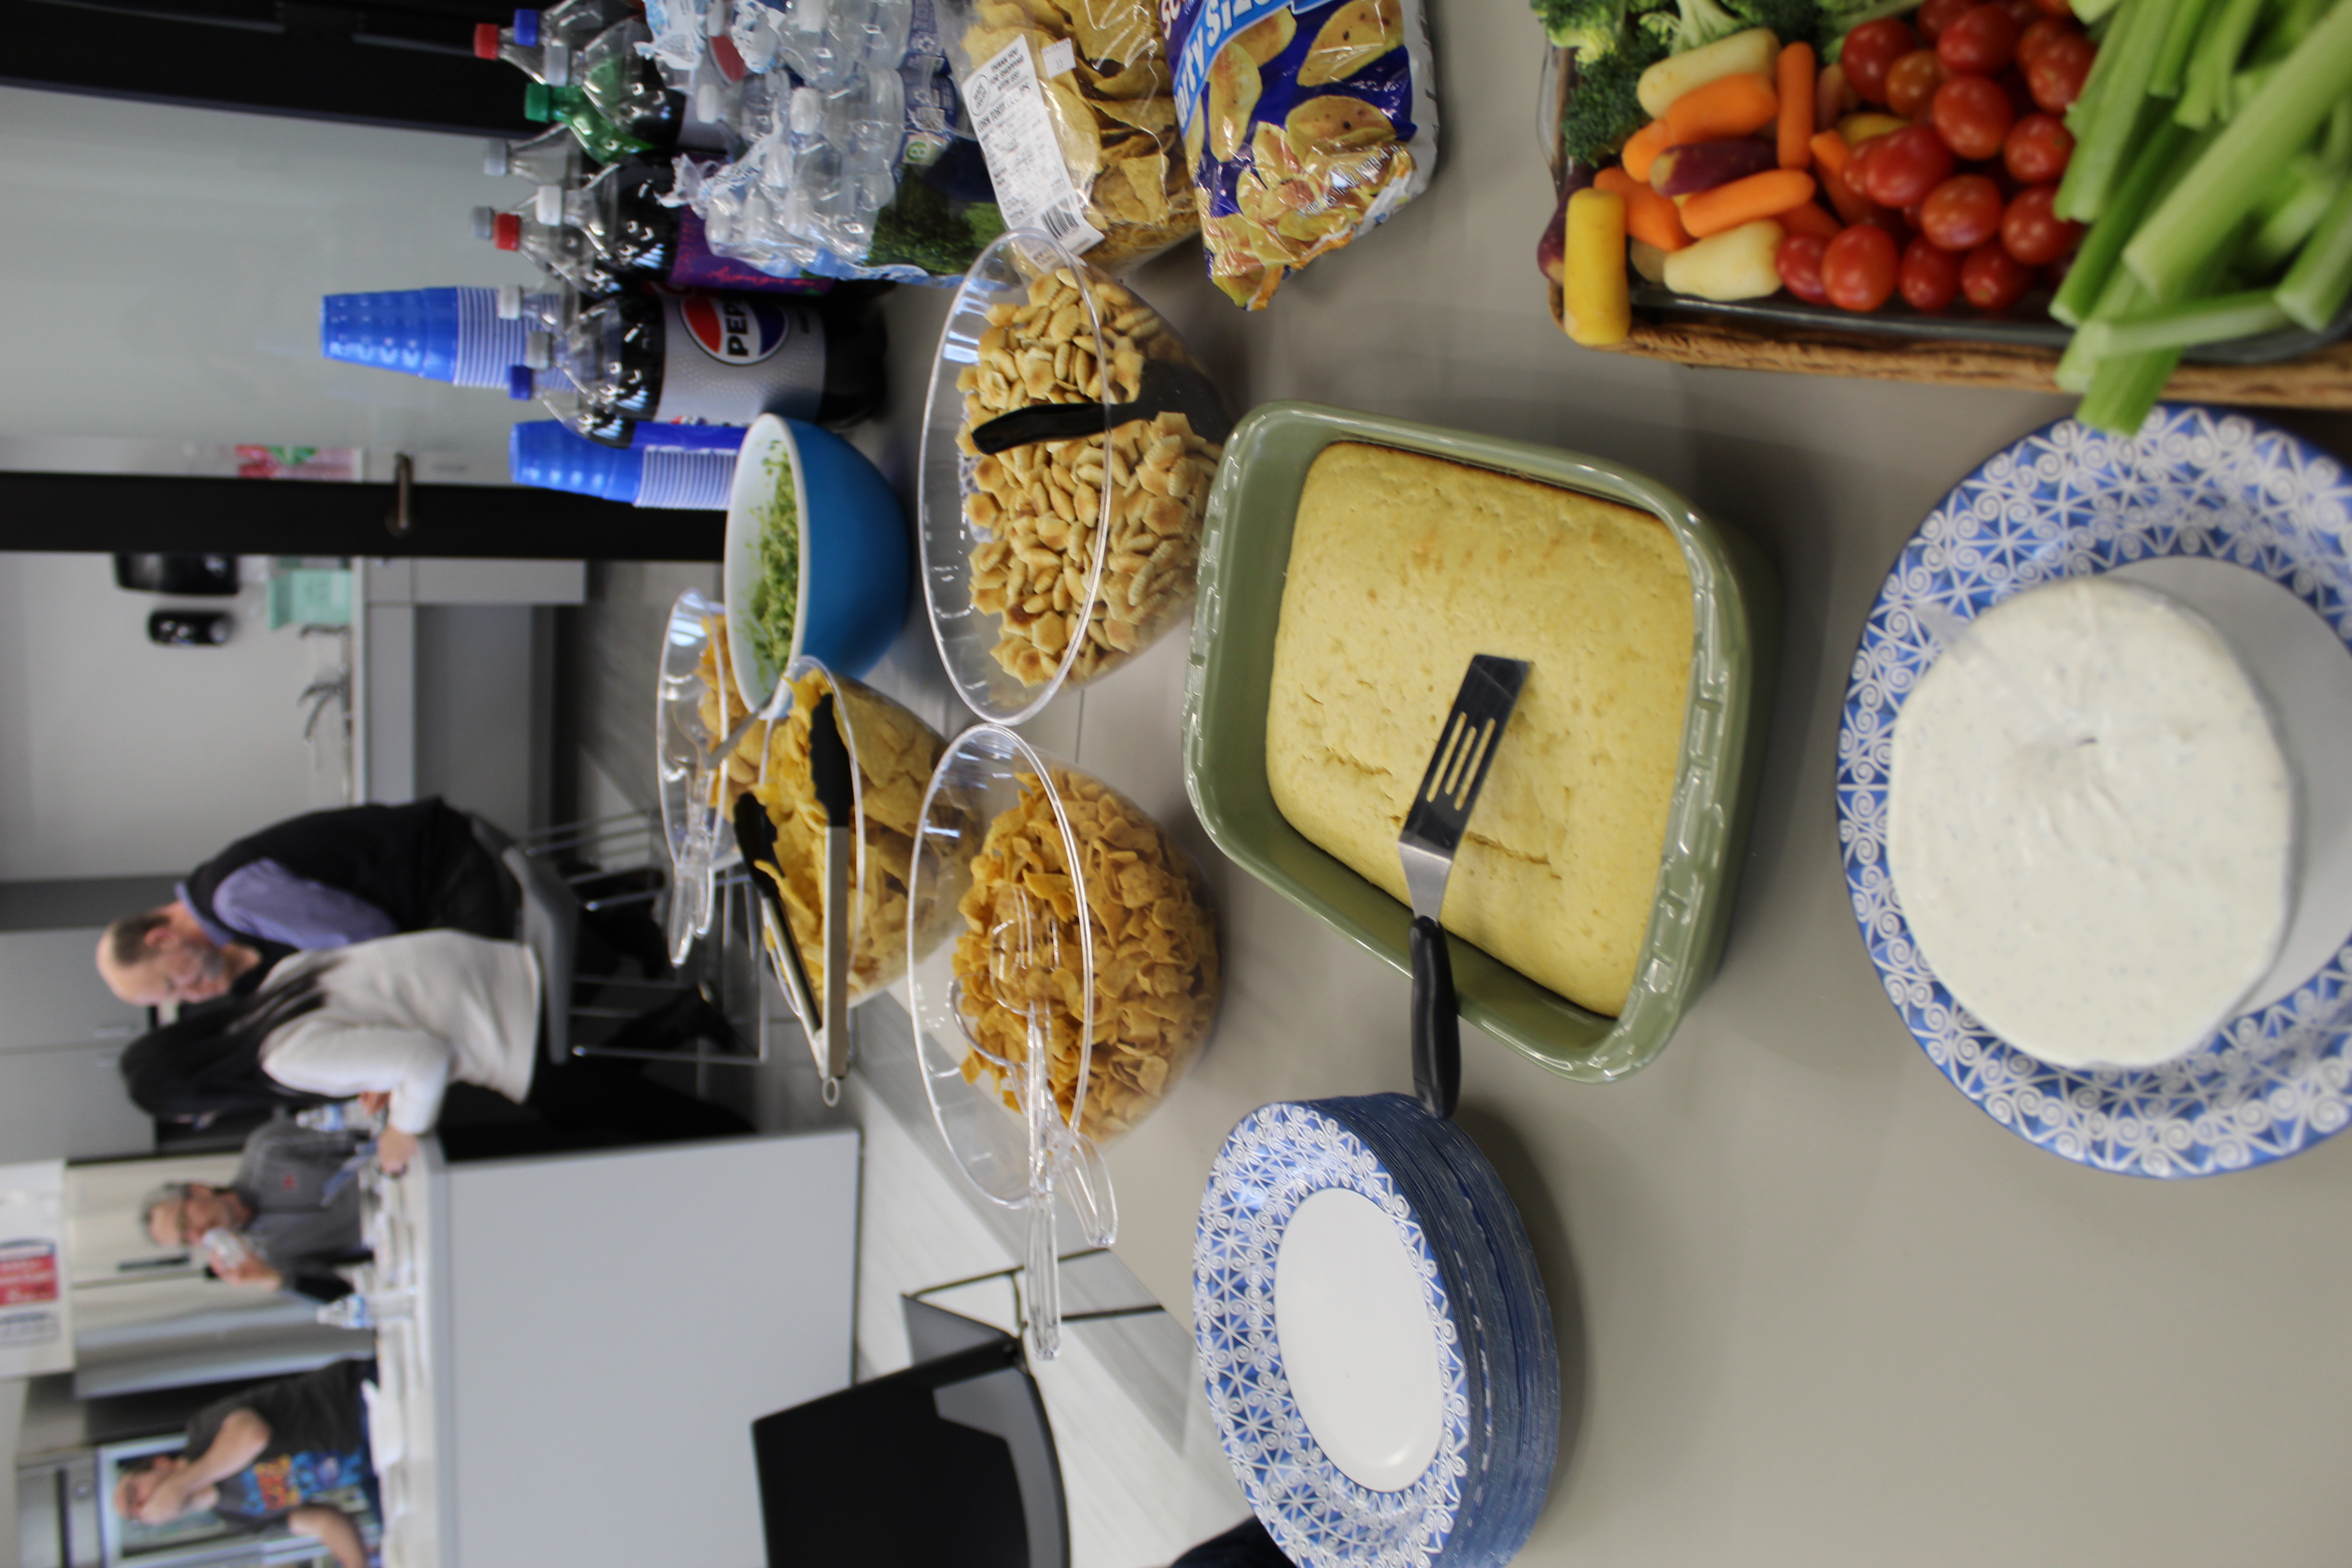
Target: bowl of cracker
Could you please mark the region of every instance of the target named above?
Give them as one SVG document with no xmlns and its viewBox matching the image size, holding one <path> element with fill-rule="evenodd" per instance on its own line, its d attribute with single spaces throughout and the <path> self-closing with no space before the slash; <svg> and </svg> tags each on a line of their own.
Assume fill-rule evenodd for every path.
<svg viewBox="0 0 2352 1568">
<path fill-rule="evenodd" d="M 929 783 L 914 846 L 911 894 L 915 906 L 954 910 L 954 940 L 927 948 L 910 939 L 908 969 L 919 1058 L 937 1123 L 959 1163 L 984 1194 L 1011 1207 L 1028 1204 L 1034 1186 L 1028 1124 L 1033 1083 L 1048 1094 L 1054 1161 L 1105 1210 L 1109 1195 L 1096 1156 L 1146 1117 L 1189 1069 L 1213 1028 L 1222 992 L 1217 920 L 1197 865 L 1155 820 L 1114 789 L 999 726 L 982 724 L 950 742 Z"/>
<path fill-rule="evenodd" d="M 925 415 L 919 482 L 921 576 L 932 626 L 945 666 L 966 703 L 986 720 L 1015 725 L 1036 714 L 1064 686 L 1082 686 L 1115 670 L 1180 622 L 1194 597 L 1202 514 L 1232 421 L 1223 398 L 1171 327 L 1139 296 L 1036 230 L 1014 230 L 990 246 L 959 288 L 943 331 Z"/>
<path fill-rule="evenodd" d="M 834 695 L 831 712 L 850 759 L 856 829 L 850 874 L 849 998 L 853 1004 L 892 984 L 903 973 L 908 952 L 938 945 L 955 926 L 953 900 L 926 902 L 909 898 L 913 844 L 924 794 L 944 743 L 939 734 L 900 704 L 803 655 L 788 667 L 764 740 L 762 767 L 751 790 L 776 828 L 775 858 L 756 863 L 751 871 L 767 884 L 761 902 L 763 951 L 796 1015 L 807 1022 L 815 1012 L 781 944 L 795 941 L 810 984 L 822 995 L 825 951 L 824 864 L 827 823 L 811 779 L 811 725 L 822 697 Z"/>
</svg>

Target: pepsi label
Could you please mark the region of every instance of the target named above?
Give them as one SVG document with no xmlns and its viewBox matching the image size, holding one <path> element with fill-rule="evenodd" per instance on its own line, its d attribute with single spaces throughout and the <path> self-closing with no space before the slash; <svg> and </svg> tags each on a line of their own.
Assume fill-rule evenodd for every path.
<svg viewBox="0 0 2352 1568">
<path fill-rule="evenodd" d="M 662 298 L 665 330 L 662 380 L 655 418 L 747 426 L 761 414 L 770 412 L 803 419 L 814 418 L 822 402 L 825 363 L 823 318 L 807 306 L 773 297 L 720 293 L 692 293 Z"/>
</svg>

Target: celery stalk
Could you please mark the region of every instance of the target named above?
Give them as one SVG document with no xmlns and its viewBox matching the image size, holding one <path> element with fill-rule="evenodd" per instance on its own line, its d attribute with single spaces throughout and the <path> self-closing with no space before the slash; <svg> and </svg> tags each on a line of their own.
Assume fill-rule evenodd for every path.
<svg viewBox="0 0 2352 1568">
<path fill-rule="evenodd" d="M 2273 295 L 2281 307 L 2295 323 L 2314 331 L 2326 331 L 2352 291 L 2352 183 L 2348 183 L 2339 193 Z"/>
<path fill-rule="evenodd" d="M 2101 290 L 2089 320 L 2074 333 L 2053 374 L 2060 390 L 2080 395 L 2087 393 L 2106 356 L 2105 342 L 2089 329 L 2102 321 L 2116 320 L 2147 309 L 2150 302 L 2145 289 L 2129 272 L 2118 268 Z"/>
<path fill-rule="evenodd" d="M 2352 174 L 2352 98 L 2348 98 L 2336 106 L 2322 134 L 2320 157 L 2326 165 L 2339 173 Z"/>
<path fill-rule="evenodd" d="M 2122 44 L 2128 38 L 2142 6 L 2127 3 L 2108 16 L 2105 37 L 2102 39 L 2081 92 L 2063 116 L 2067 130 L 2080 142 L 2095 121 L 2107 88 L 2114 77 Z M 2259 5 L 2264 0 L 2250 0 Z"/>
<path fill-rule="evenodd" d="M 2214 13 L 2185 69 L 2183 89 L 2176 117 L 2190 129 L 2202 129 L 2218 119 L 2227 119 L 2225 96 L 2229 80 L 2263 10 L 2264 0 L 2222 0 L 2221 9 Z"/>
<path fill-rule="evenodd" d="M 2121 0 L 2077 0 L 2073 8 L 2075 18 L 2087 28 L 2117 8 Z"/>
<path fill-rule="evenodd" d="M 2149 91 L 2159 98 L 2177 99 L 2181 95 L 2186 67 L 2213 0 L 2181 0 L 2172 17 L 2150 81 Z"/>
<path fill-rule="evenodd" d="M 2135 437 L 2161 395 L 2163 388 L 2182 356 L 2179 349 L 2104 359 L 2074 413 L 2078 422 L 2122 438 Z"/>
<path fill-rule="evenodd" d="M 2122 182 L 2117 186 L 2105 214 L 2085 233 L 2074 260 L 2049 309 L 2053 318 L 2069 325 L 2081 325 L 2100 300 L 2124 247 L 2168 183 L 2191 163 L 2190 145 L 2200 139 L 2168 116 L 2150 128 Z"/>
<path fill-rule="evenodd" d="M 2166 349 L 2181 349 L 2280 330 L 2290 324 L 2290 319 L 2270 290 L 2256 289 L 2179 304 L 2155 307 L 2086 324 L 2076 335 L 2092 341 L 2084 353 L 2104 362 L 2107 358 L 2131 356 Z"/>
<path fill-rule="evenodd" d="M 2274 196 L 2266 202 L 2260 223 L 2237 258 L 2246 276 L 2256 279 L 2270 276 L 2293 257 L 2316 227 L 2345 183 L 2343 174 L 2328 168 L 2315 154 L 2299 154 L 2279 183 Z"/>
<path fill-rule="evenodd" d="M 2148 85 L 2179 0 L 2133 0 L 2119 38 L 2112 38 L 2100 53 L 2101 63 L 2113 60 L 2113 71 L 2102 87 L 2087 127 L 2077 133 L 2078 141 L 2053 205 L 2061 216 L 2088 223 L 2102 216 L 2133 152 L 2137 134 L 2147 121 Z"/>
<path fill-rule="evenodd" d="M 2219 243 L 2228 239 L 2263 195 L 2272 172 L 2312 142 L 2338 102 L 2352 92 L 2352 4 L 2337 4 L 2281 65 L 2267 91 L 2235 116 L 2125 246 L 2124 261 L 2159 300 L 2177 298 Z M 2074 156 L 2078 164 L 2086 147 L 2078 144 Z"/>
</svg>

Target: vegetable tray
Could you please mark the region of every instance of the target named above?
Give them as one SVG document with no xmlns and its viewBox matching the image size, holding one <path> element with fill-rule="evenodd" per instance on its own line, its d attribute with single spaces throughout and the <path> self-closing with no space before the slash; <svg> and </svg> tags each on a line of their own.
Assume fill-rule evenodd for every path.
<svg viewBox="0 0 2352 1568">
<path fill-rule="evenodd" d="M 1634 319 L 1629 336 L 1615 351 L 1685 364 L 2060 393 L 2053 376 L 2067 330 L 2056 322 L 1898 316 L 1836 318 L 1840 313 L 1780 299 L 1728 306 L 1669 295 L 1663 289 L 1637 284 L 1633 290 Z M 2276 357 L 2278 346 L 2263 339 L 2219 346 L 2179 365 L 2164 390 L 2166 398 L 2258 405 L 2352 410 L 2352 311 L 2347 311 L 2312 351 L 2292 358 Z M 1549 49 L 1539 95 L 1539 132 L 1555 180 L 1567 161 L 1559 129 L 1575 76 L 1566 50 Z M 1548 284 L 1552 320 L 1564 326 L 1562 290 Z"/>
</svg>

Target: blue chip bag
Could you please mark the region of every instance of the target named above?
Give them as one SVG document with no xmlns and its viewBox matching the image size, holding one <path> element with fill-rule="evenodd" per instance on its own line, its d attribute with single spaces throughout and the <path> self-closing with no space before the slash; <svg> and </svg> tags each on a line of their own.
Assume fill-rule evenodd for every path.
<svg viewBox="0 0 2352 1568">
<path fill-rule="evenodd" d="M 1265 307 L 1286 274 L 1346 244 L 1425 188 L 1436 161 L 1437 124 L 1433 66 L 1420 0 L 1161 0 L 1161 16 L 1175 72 L 1175 102 L 1197 197 L 1210 276 L 1230 297 L 1252 310 Z"/>
</svg>

